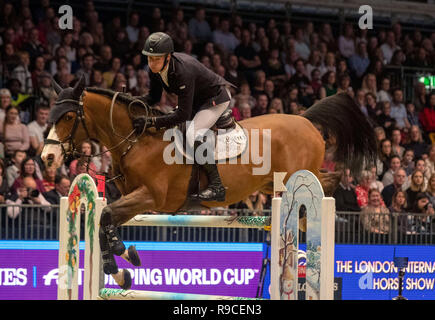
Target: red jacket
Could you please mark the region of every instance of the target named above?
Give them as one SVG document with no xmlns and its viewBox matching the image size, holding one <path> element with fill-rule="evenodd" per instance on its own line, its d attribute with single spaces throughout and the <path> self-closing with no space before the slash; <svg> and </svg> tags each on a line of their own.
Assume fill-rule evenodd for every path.
<svg viewBox="0 0 435 320">
<path fill-rule="evenodd" d="M 425 132 L 435 132 L 435 109 L 426 107 L 420 112 L 419 116 L 419 120 Z"/>
</svg>

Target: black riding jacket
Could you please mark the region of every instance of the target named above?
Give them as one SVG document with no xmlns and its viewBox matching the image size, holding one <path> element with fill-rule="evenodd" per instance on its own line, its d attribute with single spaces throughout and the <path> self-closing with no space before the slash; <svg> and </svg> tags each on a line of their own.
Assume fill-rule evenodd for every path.
<svg viewBox="0 0 435 320">
<path fill-rule="evenodd" d="M 233 86 L 232 84 L 206 67 L 196 59 L 184 53 L 172 53 L 169 63 L 168 76 L 168 80 L 169 88 L 163 81 L 160 74 L 149 71 L 150 81 L 150 92 L 144 98 L 150 106 L 160 101 L 163 89 L 178 96 L 178 107 L 173 113 L 156 118 L 156 127 L 160 128 L 163 127 L 169 128 L 189 120 L 192 120 L 195 114 L 202 109 L 208 108 L 230 100 L 230 98 L 224 86 Z"/>
</svg>

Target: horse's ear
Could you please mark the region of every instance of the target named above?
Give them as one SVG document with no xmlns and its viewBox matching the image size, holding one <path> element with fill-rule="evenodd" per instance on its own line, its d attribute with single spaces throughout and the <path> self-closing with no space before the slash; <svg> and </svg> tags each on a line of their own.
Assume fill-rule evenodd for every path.
<svg viewBox="0 0 435 320">
<path fill-rule="evenodd" d="M 54 79 L 53 77 L 52 80 L 52 84 L 55 91 L 59 96 L 59 93 L 63 90 L 61 86 L 58 84 L 57 83 Z"/>
<path fill-rule="evenodd" d="M 86 84 L 85 78 L 82 74 L 79 80 L 74 87 L 73 92 L 73 94 L 76 99 L 79 99 L 81 95 L 85 88 Z"/>
</svg>

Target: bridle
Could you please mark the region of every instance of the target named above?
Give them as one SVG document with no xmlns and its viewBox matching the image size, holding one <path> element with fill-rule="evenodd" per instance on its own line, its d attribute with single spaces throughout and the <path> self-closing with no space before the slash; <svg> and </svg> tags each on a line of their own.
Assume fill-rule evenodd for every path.
<svg viewBox="0 0 435 320">
<path fill-rule="evenodd" d="M 87 158 L 87 172 L 92 169 L 89 168 L 90 160 L 95 157 L 98 157 L 117 148 L 126 142 L 130 143 L 129 144 L 126 150 L 121 154 L 121 158 L 125 156 L 131 148 L 133 144 L 137 142 L 139 137 L 143 134 L 146 129 L 146 126 L 140 135 L 133 140 L 129 139 L 135 132 L 134 128 L 127 136 L 122 136 L 116 132 L 113 122 L 113 111 L 115 102 L 119 92 L 115 93 L 112 99 L 110 110 L 110 122 L 113 133 L 117 136 L 123 138 L 120 142 L 104 151 L 94 155 L 87 155 L 78 150 L 76 145 L 74 142 L 74 138 L 79 125 L 81 124 L 85 131 L 87 136 L 87 140 L 91 139 L 85 120 L 83 102 L 84 91 L 80 96 L 79 101 L 72 99 L 64 99 L 56 101 L 55 105 L 59 105 L 65 103 L 69 103 L 75 106 L 71 111 L 75 112 L 76 116 L 73 126 L 68 136 L 64 140 L 45 139 L 44 142 L 47 146 L 49 144 L 60 145 L 62 149 L 62 156 L 65 158 L 73 157 L 76 155 Z M 149 112 L 148 107 L 143 101 L 137 99 L 131 102 L 128 106 L 129 113 L 131 105 L 139 102 L 144 106 L 148 116 Z M 123 176 L 120 174 L 107 181 L 118 179 Z M 64 144 L 68 144 L 69 148 L 65 149 Z"/>
<path fill-rule="evenodd" d="M 59 105 L 64 103 L 68 103 L 72 104 L 76 107 L 74 111 L 76 113 L 76 117 L 72 128 L 70 134 L 66 138 L 61 141 L 52 139 L 45 139 L 44 142 L 45 145 L 53 144 L 56 145 L 60 145 L 62 149 L 62 155 L 65 157 L 72 157 L 76 154 L 83 155 L 82 153 L 77 151 L 77 147 L 74 142 L 74 138 L 79 125 L 80 123 L 85 131 L 89 140 L 90 138 L 88 128 L 87 128 L 84 116 L 83 100 L 83 93 L 80 97 L 79 101 L 72 99 L 64 99 L 56 101 L 55 105 Z M 65 150 L 64 144 L 69 143 L 69 148 Z"/>
</svg>

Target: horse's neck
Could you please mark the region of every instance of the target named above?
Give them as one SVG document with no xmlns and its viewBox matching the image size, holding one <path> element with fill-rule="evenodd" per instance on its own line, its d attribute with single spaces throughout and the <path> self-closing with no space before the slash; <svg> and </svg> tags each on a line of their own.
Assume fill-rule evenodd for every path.
<svg viewBox="0 0 435 320">
<path fill-rule="evenodd" d="M 89 100 L 83 105 L 88 106 L 85 110 L 85 117 L 89 118 L 90 128 L 92 128 L 90 133 L 91 137 L 99 141 L 110 150 L 113 156 L 119 160 L 121 156 L 133 142 L 137 138 L 136 134 L 132 133 L 133 129 L 132 122 L 128 113 L 126 106 L 118 103 L 114 104 L 112 115 L 112 121 L 110 120 L 111 106 L 112 99 L 92 93 L 87 93 Z M 164 147 L 169 143 L 163 140 L 163 133 L 158 132 L 153 134 L 144 136 L 138 141 L 143 147 L 148 148 L 150 152 L 163 152 Z M 125 139 L 131 134 L 132 135 L 128 139 Z"/>
</svg>

